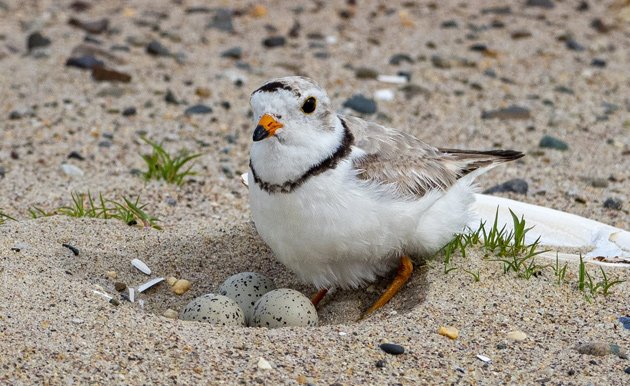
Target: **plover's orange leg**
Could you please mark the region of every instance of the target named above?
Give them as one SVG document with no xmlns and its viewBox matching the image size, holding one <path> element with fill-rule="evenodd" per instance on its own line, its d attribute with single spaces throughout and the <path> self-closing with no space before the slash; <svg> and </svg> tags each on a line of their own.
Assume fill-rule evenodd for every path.
<svg viewBox="0 0 630 386">
<path fill-rule="evenodd" d="M 397 294 L 410 277 L 413 271 L 413 264 L 411 260 L 408 256 L 402 256 L 400 262 L 396 277 L 395 277 L 386 290 L 376 302 L 362 315 L 361 319 L 362 319 L 383 306 Z"/>
<path fill-rule="evenodd" d="M 317 306 L 325 296 L 327 294 L 328 290 L 329 289 L 323 288 L 325 289 L 321 289 L 312 297 L 311 301 L 314 306 L 317 307 Z"/>
</svg>

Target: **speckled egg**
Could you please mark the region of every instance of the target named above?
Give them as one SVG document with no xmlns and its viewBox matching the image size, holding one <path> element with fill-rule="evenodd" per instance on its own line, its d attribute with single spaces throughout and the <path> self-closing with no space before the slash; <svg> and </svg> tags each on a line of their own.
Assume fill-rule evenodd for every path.
<svg viewBox="0 0 630 386">
<path fill-rule="evenodd" d="M 234 300 L 241 308 L 245 315 L 246 322 L 251 321 L 254 305 L 264 294 L 277 288 L 272 280 L 264 275 L 253 272 L 242 272 L 229 277 L 219 288 L 218 292 L 222 295 L 226 296 Z"/>
<path fill-rule="evenodd" d="M 181 313 L 180 319 L 184 320 L 206 322 L 214 325 L 225 326 L 245 326 L 245 319 L 243 311 L 235 301 L 225 296 L 213 294 L 207 294 L 196 298 L 187 304 Z"/>
<path fill-rule="evenodd" d="M 275 328 L 293 326 L 300 326 L 302 327 L 318 325 L 318 317 L 317 312 L 310 299 L 294 289 L 285 289 L 271 291 L 261 297 L 256 303 L 253 310 L 253 315 L 249 326 Z"/>
</svg>

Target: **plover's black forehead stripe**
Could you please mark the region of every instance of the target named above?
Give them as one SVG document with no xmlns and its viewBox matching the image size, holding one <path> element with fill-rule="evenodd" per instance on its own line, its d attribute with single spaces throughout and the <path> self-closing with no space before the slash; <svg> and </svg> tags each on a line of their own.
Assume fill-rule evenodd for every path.
<svg viewBox="0 0 630 386">
<path fill-rule="evenodd" d="M 282 82 L 278 81 L 273 81 L 275 82 L 270 82 L 265 84 L 254 91 L 252 94 L 254 94 L 258 92 L 274 92 L 280 89 L 286 90 L 293 93 L 298 97 L 300 97 L 301 96 L 299 92 L 288 85 Z"/>
</svg>

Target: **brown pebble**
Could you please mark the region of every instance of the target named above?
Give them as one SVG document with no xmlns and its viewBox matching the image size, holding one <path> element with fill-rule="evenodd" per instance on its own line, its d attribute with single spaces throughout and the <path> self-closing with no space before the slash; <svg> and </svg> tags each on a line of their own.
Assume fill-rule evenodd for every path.
<svg viewBox="0 0 630 386">
<path fill-rule="evenodd" d="M 168 277 L 167 280 L 167 282 L 169 286 L 173 286 L 177 281 L 178 279 L 174 277 Z"/>
<path fill-rule="evenodd" d="M 179 279 L 181 280 L 177 280 L 177 282 L 171 288 L 174 293 L 178 295 L 181 295 L 188 291 L 191 287 L 191 285 L 190 281 L 183 279 Z"/>
<path fill-rule="evenodd" d="M 121 292 L 127 289 L 127 285 L 125 283 L 119 282 L 115 282 L 114 286 L 116 291 Z"/>
<path fill-rule="evenodd" d="M 211 96 L 211 92 L 208 88 L 202 87 L 198 87 L 197 89 L 196 87 L 195 94 L 198 96 L 202 98 L 207 98 Z"/>
<path fill-rule="evenodd" d="M 602 342 L 593 342 L 591 343 L 587 343 L 581 344 L 577 346 L 577 351 L 581 354 L 591 355 L 596 356 L 605 356 L 611 353 L 611 349 L 609 344 Z"/>
<path fill-rule="evenodd" d="M 441 326 L 438 331 L 439 334 L 447 337 L 454 340 L 458 338 L 459 332 L 456 328 L 448 326 Z"/>
</svg>

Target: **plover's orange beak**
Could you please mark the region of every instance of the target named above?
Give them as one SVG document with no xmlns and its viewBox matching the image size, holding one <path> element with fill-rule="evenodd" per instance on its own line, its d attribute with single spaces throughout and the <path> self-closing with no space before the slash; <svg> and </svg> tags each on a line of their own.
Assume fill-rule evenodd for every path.
<svg viewBox="0 0 630 386">
<path fill-rule="evenodd" d="M 255 129 L 253 136 L 253 141 L 259 141 L 275 134 L 276 130 L 283 127 L 283 124 L 278 122 L 274 117 L 268 114 L 264 114 L 259 121 Z"/>
</svg>

